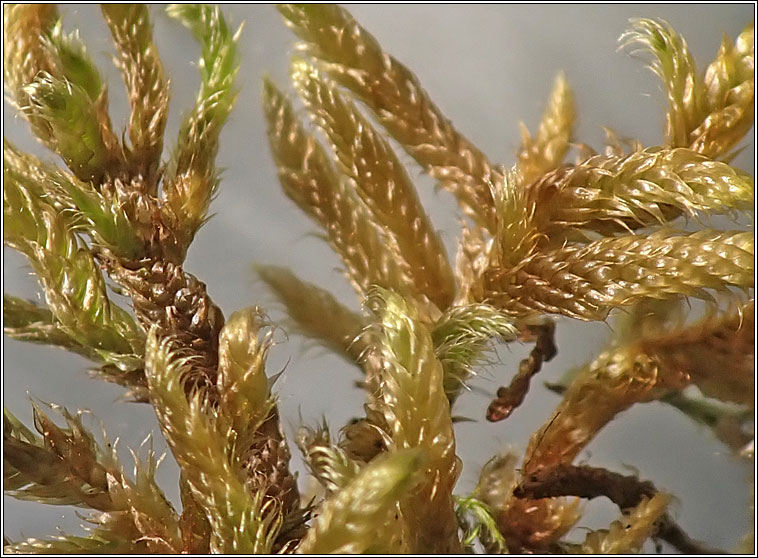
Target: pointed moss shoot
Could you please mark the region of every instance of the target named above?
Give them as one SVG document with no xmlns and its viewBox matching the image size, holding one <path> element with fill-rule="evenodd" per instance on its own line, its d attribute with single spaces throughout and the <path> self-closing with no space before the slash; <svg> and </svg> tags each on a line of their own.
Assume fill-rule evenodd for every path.
<svg viewBox="0 0 758 558">
<path fill-rule="evenodd" d="M 717 439 L 737 464 L 753 457 L 755 386 L 754 232 L 740 224 L 754 220 L 754 177 L 732 163 L 754 125 L 754 24 L 747 22 L 736 38 L 724 36 L 709 60 L 696 60 L 684 37 L 665 21 L 634 18 L 621 38 L 621 46 L 644 59 L 661 81 L 661 128 L 643 141 L 605 127 L 606 145 L 589 146 L 581 126 L 582 90 L 572 72 L 556 71 L 551 90 L 534 93 L 544 112 L 534 127 L 521 124 L 520 140 L 499 150 L 508 160 L 494 161 L 461 132 L 471 125 L 451 122 L 418 77 L 340 4 L 287 4 L 267 8 L 298 51 L 289 62 L 289 84 L 262 79 L 262 128 L 247 131 L 269 142 L 273 184 L 264 171 L 249 172 L 249 196 L 262 205 L 278 189 L 334 250 L 333 260 L 358 295 L 352 303 L 280 265 L 255 264 L 256 273 L 288 316 L 280 327 L 254 299 L 226 317 L 187 255 L 223 183 L 216 159 L 236 103 L 254 103 L 255 91 L 243 90 L 241 63 L 249 56 L 222 7 L 210 5 L 103 5 L 101 11 L 125 90 L 124 122 L 111 122 L 107 77 L 77 29 L 69 29 L 53 5 L 18 4 L 4 8 L 4 81 L 8 101 L 49 154 L 33 156 L 4 138 L 3 191 L 4 243 L 25 257 L 41 291 L 35 300 L 3 293 L 4 334 L 11 339 L 61 348 L 91 361 L 90 375 L 120 385 L 135 412 L 152 412 L 179 471 L 176 503 L 157 484 L 158 457 L 148 436 L 128 473 L 109 437 L 93 433 L 84 412 L 33 403 L 31 425 L 4 410 L 4 491 L 11 498 L 53 506 L 74 506 L 86 522 L 83 533 L 4 541 L 5 554 L 503 554 L 630 554 L 664 542 L 686 555 L 726 553 L 687 533 L 674 519 L 671 501 L 693 502 L 660 484 L 592 464 L 593 443 L 608 428 L 620 428 L 625 410 L 657 401 Z M 268 357 L 290 353 L 293 345 L 273 342 L 276 327 L 305 337 L 339 356 L 359 373 L 360 415 L 344 423 L 297 424 L 280 403 L 278 376 Z M 601 351 L 548 385 L 562 397 L 554 408 L 537 409 L 544 420 L 527 440 L 512 437 L 517 416 L 476 439 L 508 440 L 512 450 L 494 446 L 473 490 L 463 488 L 472 465 L 464 451 L 486 419 L 500 421 L 533 404 L 535 374 L 560 374 L 555 335 L 582 322 L 608 322 L 613 336 Z M 199 87 L 192 106 L 175 111 L 171 99 L 178 69 L 164 66 L 158 47 L 165 22 L 199 44 Z M 459 205 L 460 237 L 440 235 L 410 162 Z M 603 497 L 619 507 L 594 529 L 585 529 L 591 499 Z M 517 341 L 528 345 L 518 368 L 501 366 L 499 357 Z M 484 398 L 469 388 L 485 370 L 501 387 Z M 735 550 L 754 553 L 754 533 L 748 533 Z M 691 474 L 700 463 L 677 463 L 677 475 Z M 492 66 L 480 74 L 474 87 L 486 89 Z M 303 461 L 291 463 L 293 430 Z M 270 225 L 260 245 L 281 234 L 280 226 Z M 322 382 L 314 365 L 309 378 L 288 381 Z M 458 247 L 454 263 L 447 242 Z"/>
</svg>

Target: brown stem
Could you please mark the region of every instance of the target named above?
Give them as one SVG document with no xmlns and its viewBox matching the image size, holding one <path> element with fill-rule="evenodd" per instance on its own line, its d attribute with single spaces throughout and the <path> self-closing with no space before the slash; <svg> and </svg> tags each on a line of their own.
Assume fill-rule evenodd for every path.
<svg viewBox="0 0 758 558">
<path fill-rule="evenodd" d="M 657 491 L 652 483 L 632 476 L 626 476 L 601 468 L 564 464 L 560 464 L 553 467 L 541 469 L 527 477 L 514 491 L 515 497 L 537 499 L 561 496 L 576 496 L 589 499 L 605 495 L 622 510 L 634 507 L 645 497 L 651 498 Z"/>
<path fill-rule="evenodd" d="M 541 325 L 527 326 L 521 337 L 524 342 L 536 338 L 536 343 L 528 358 L 521 361 L 518 372 L 508 387 L 501 387 L 496 391 L 497 398 L 491 402 L 487 411 L 487 421 L 497 422 L 509 417 L 512 413 L 524 400 L 529 388 L 531 378 L 540 371 L 543 363 L 552 359 L 557 354 L 557 348 L 554 341 L 555 323 L 550 320 Z"/>
<path fill-rule="evenodd" d="M 142 257 L 130 260 L 118 257 L 105 250 L 98 251 L 98 257 L 113 280 L 123 287 L 132 300 L 136 317 L 146 330 L 157 326 L 159 337 L 172 337 L 181 357 L 192 357 L 192 375 L 184 380 L 188 394 L 201 388 L 211 402 L 216 401 L 217 389 L 219 335 L 224 324 L 224 315 L 208 294 L 205 284 L 182 268 L 184 250 L 166 221 L 157 197 L 145 192 L 144 183 L 136 193 L 140 203 L 134 203 L 133 222 L 142 227 L 141 233 L 145 241 L 145 252 Z M 259 435 L 248 450 L 244 464 L 249 479 L 255 479 L 266 486 L 268 495 L 280 501 L 285 515 L 296 513 L 299 508 L 299 494 L 295 478 L 289 470 L 290 453 L 281 428 L 278 414 L 275 410 L 259 430 Z M 184 506 L 181 521 L 185 550 L 191 553 L 207 552 L 209 526 L 206 518 L 187 489 L 182 492 Z M 135 194 L 119 183 L 113 187 L 121 197 Z"/>
<path fill-rule="evenodd" d="M 590 499 L 604 495 L 617 505 L 622 511 L 637 506 L 644 497 L 652 498 L 658 491 L 650 481 L 643 481 L 633 476 L 627 476 L 612 472 L 602 468 L 561 464 L 556 466 L 539 470 L 527 477 L 513 492 L 514 497 L 536 499 L 569 496 L 574 496 Z M 667 513 L 661 519 L 655 537 L 663 540 L 685 554 L 725 554 L 725 552 L 711 547 L 701 542 L 691 539 Z"/>
<path fill-rule="evenodd" d="M 158 259 L 135 262 L 112 262 L 109 273 L 117 282 L 127 288 L 132 300 L 137 318 L 146 330 L 156 324 L 159 328 L 161 336 L 173 336 L 184 356 L 194 357 L 193 370 L 197 376 L 188 380 L 188 387 L 200 387 L 211 389 L 215 386 L 218 363 L 218 337 L 224 322 L 223 314 L 207 294 L 205 285 L 178 265 Z"/>
<path fill-rule="evenodd" d="M 207 518 L 193 497 L 189 485 L 183 475 L 180 475 L 179 485 L 183 511 L 180 517 L 180 525 L 183 541 L 183 546 L 182 553 L 189 554 L 193 554 L 208 553 L 210 542 L 210 525 Z"/>
</svg>

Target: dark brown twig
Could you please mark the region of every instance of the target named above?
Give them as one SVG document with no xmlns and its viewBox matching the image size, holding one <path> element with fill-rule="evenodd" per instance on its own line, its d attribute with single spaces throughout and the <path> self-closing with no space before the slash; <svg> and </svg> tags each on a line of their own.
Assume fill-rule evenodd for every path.
<svg viewBox="0 0 758 558">
<path fill-rule="evenodd" d="M 561 464 L 554 467 L 543 469 L 529 475 L 525 481 L 515 488 L 513 493 L 515 497 L 536 499 L 566 496 L 574 496 L 590 499 L 601 496 L 607 497 L 623 511 L 637 506 L 644 497 L 652 498 L 658 491 L 650 481 L 643 481 L 634 476 L 626 476 L 600 468 L 567 464 Z M 667 513 L 660 520 L 655 537 L 665 541 L 684 554 L 726 554 L 723 550 L 712 548 L 701 542 L 691 539 Z"/>
<path fill-rule="evenodd" d="M 512 413 L 524 400 L 529 388 L 531 378 L 540 371 L 543 363 L 552 359 L 557 354 L 557 348 L 554 341 L 555 323 L 550 320 L 543 324 L 531 326 L 527 326 L 521 336 L 521 340 L 528 341 L 535 339 L 536 343 L 528 358 L 521 361 L 518 372 L 507 387 L 501 387 L 496 391 L 497 398 L 491 402 L 487 411 L 487 421 L 497 422 L 509 417 Z"/>
<path fill-rule="evenodd" d="M 515 497 L 536 499 L 563 496 L 574 496 L 590 499 L 601 496 L 606 496 L 622 510 L 634 507 L 645 497 L 651 498 L 658 492 L 651 482 L 641 480 L 633 476 L 627 476 L 612 472 L 602 468 L 561 464 L 554 467 L 542 469 L 528 476 L 514 491 Z"/>
</svg>

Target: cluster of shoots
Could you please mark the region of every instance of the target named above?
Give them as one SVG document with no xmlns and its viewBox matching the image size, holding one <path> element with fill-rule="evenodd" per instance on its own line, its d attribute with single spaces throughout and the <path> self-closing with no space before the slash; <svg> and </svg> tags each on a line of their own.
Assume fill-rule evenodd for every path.
<svg viewBox="0 0 758 558">
<path fill-rule="evenodd" d="M 667 103 L 665 129 L 658 145 L 648 146 L 610 134 L 601 153 L 574 138 L 575 106 L 567 76 L 558 75 L 536 132 L 523 127 L 521 144 L 509 167 L 492 162 L 443 116 L 412 72 L 387 52 L 345 9 L 332 5 L 278 5 L 300 48 L 291 65 L 291 80 L 313 124 L 271 80 L 264 81 L 263 102 L 271 151 L 284 193 L 323 230 L 360 299 L 352 310 L 327 291 L 279 267 L 258 266 L 259 275 L 290 313 L 287 327 L 333 350 L 362 372 L 366 413 L 334 433 L 328 423 L 300 428 L 295 441 L 320 489 L 313 495 L 299 492 L 266 363 L 273 333 L 262 309 L 253 306 L 224 317 L 201 281 L 182 267 L 188 248 L 205 219 L 220 177 L 214 161 L 222 128 L 237 98 L 238 38 L 216 6 L 169 6 L 168 13 L 186 26 L 201 44 L 201 90 L 163 160 L 170 86 L 156 49 L 148 9 L 142 5 L 103 5 L 131 106 L 126 130 L 115 129 L 109 117 L 107 87 L 77 33 L 66 32 L 53 5 L 17 5 L 4 7 L 5 91 L 33 132 L 67 167 L 39 159 L 4 141 L 4 242 L 27 257 L 44 294 L 44 305 L 4 294 L 4 332 L 12 338 L 64 347 L 93 361 L 92 375 L 124 386 L 129 398 L 152 405 L 180 473 L 181 510 L 169 502 L 155 482 L 156 456 L 139 457 L 130 477 L 111 444 L 89 432 L 78 413 L 34 405 L 34 431 L 4 412 L 4 489 L 11 497 L 89 509 L 87 534 L 3 542 L 6 553 L 506 553 L 625 553 L 639 551 L 650 538 L 687 553 L 717 552 L 679 528 L 668 508 L 673 496 L 643 479 L 574 461 L 592 439 L 620 413 L 636 403 L 661 400 L 709 427 L 736 455 L 752 459 L 751 436 L 744 426 L 754 407 L 754 233 L 711 228 L 709 216 L 752 217 L 755 179 L 729 164 L 754 121 L 754 33 L 752 23 L 734 40 L 725 38 L 710 65 L 698 69 L 682 37 L 662 21 L 634 20 L 621 41 L 644 52 L 662 81 Z M 556 353 L 554 330 L 569 320 L 611 321 L 616 337 L 601 355 L 550 387 L 563 395 L 551 418 L 532 436 L 524 455 L 495 455 L 484 468 L 472 494 L 455 493 L 461 469 L 454 433 L 455 404 L 474 374 L 493 360 L 496 343 L 531 342 L 535 347 L 481 415 L 491 421 L 504 421 L 526 400 L 531 379 Z M 458 201 L 464 217 L 454 266 L 393 145 L 402 149 Z M 567 536 L 582 516 L 581 499 L 609 497 L 620 513 L 581 540 Z M 690 297 L 707 301 L 705 315 L 692 316 Z M 111 292 L 127 297 L 121 306 Z"/>
</svg>

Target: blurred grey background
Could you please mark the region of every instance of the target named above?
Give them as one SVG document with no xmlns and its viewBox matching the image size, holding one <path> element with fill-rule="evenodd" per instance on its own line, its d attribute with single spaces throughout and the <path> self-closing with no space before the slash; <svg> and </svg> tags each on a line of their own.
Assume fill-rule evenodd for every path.
<svg viewBox="0 0 758 558">
<path fill-rule="evenodd" d="M 575 92 L 578 114 L 577 140 L 602 148 L 604 125 L 651 146 L 661 143 L 665 100 L 659 81 L 639 60 L 617 50 L 617 40 L 633 16 L 663 18 L 685 37 L 701 69 L 714 57 L 724 32 L 734 38 L 753 17 L 753 4 L 655 5 L 355 5 L 348 8 L 387 50 L 415 72 L 439 107 L 469 139 L 496 161 L 511 165 L 519 142 L 518 121 L 535 129 L 557 72 L 564 70 Z M 208 285 L 209 293 L 226 313 L 254 304 L 262 305 L 275 322 L 285 315 L 251 271 L 254 262 L 291 267 L 301 278 L 329 288 L 354 310 L 360 303 L 339 270 L 340 261 L 326 244 L 314 237 L 315 227 L 281 192 L 270 157 L 260 105 L 261 77 L 267 74 L 294 96 L 287 79 L 289 58 L 294 51 L 294 37 L 271 5 L 226 5 L 224 11 L 233 24 L 246 23 L 239 44 L 242 62 L 238 83 L 242 93 L 222 136 L 219 164 L 225 168 L 212 219 L 197 235 L 185 267 Z M 729 550 L 748 532 L 751 522 L 750 466 L 731 457 L 726 447 L 669 407 L 652 403 L 633 407 L 603 431 L 578 460 L 620 471 L 635 471 L 678 497 L 673 514 L 692 536 Z M 484 372 L 455 411 L 476 421 L 457 425 L 458 452 L 465 462 L 458 493 L 472 489 L 480 468 L 495 453 L 510 449 L 523 453 L 530 434 L 548 419 L 559 398 L 541 387 L 544 380 L 556 381 L 566 370 L 586 362 L 601 349 L 611 333 L 606 324 L 586 324 L 565 319 L 558 326 L 559 356 L 543 368 L 522 407 L 507 421 L 493 425 L 482 419 L 491 394 L 510 378 L 531 347 L 515 344 L 498 348 L 502 363 Z M 117 401 L 123 390 L 86 377 L 86 360 L 55 349 L 3 339 L 4 405 L 31 425 L 30 398 L 91 410 L 113 439 L 119 436 L 124 462 L 130 464 L 127 447 L 135 448 L 152 431 L 158 448 L 165 448 L 151 407 Z M 360 414 L 364 397 L 353 385 L 359 374 L 338 358 L 294 335 L 286 336 L 280 330 L 268 364 L 270 374 L 286 368 L 277 385 L 281 412 L 290 441 L 300 419 L 312 425 L 325 414 L 335 432 L 349 419 Z M 172 86 L 172 104 L 166 142 L 168 150 L 176 136 L 181 116 L 192 106 L 200 79 L 195 64 L 200 52 L 188 31 L 164 15 L 162 6 L 153 7 L 156 41 Z M 114 125 L 126 123 L 126 101 L 119 74 L 108 60 L 113 52 L 108 31 L 96 5 L 62 7 L 66 30 L 78 29 L 109 82 Z M 4 497 L 4 536 L 14 539 L 55 535 L 56 528 L 79 532 L 74 508 L 36 505 Z M 451 196 L 435 187 L 405 155 L 421 197 L 453 257 L 459 229 L 457 208 Z M 4 292 L 38 300 L 38 286 L 23 258 L 4 247 Z M 22 147 L 47 157 L 6 102 L 3 115 L 4 135 Z M 602 499 L 586 504 L 588 515 L 578 525 L 597 528 L 618 517 L 615 508 Z M 160 469 L 158 479 L 172 501 L 178 502 L 176 465 L 169 456 Z M 754 169 L 753 135 L 735 165 Z M 294 467 L 303 470 L 299 453 L 294 449 Z M 579 528 L 573 538 L 585 536 Z"/>
</svg>

